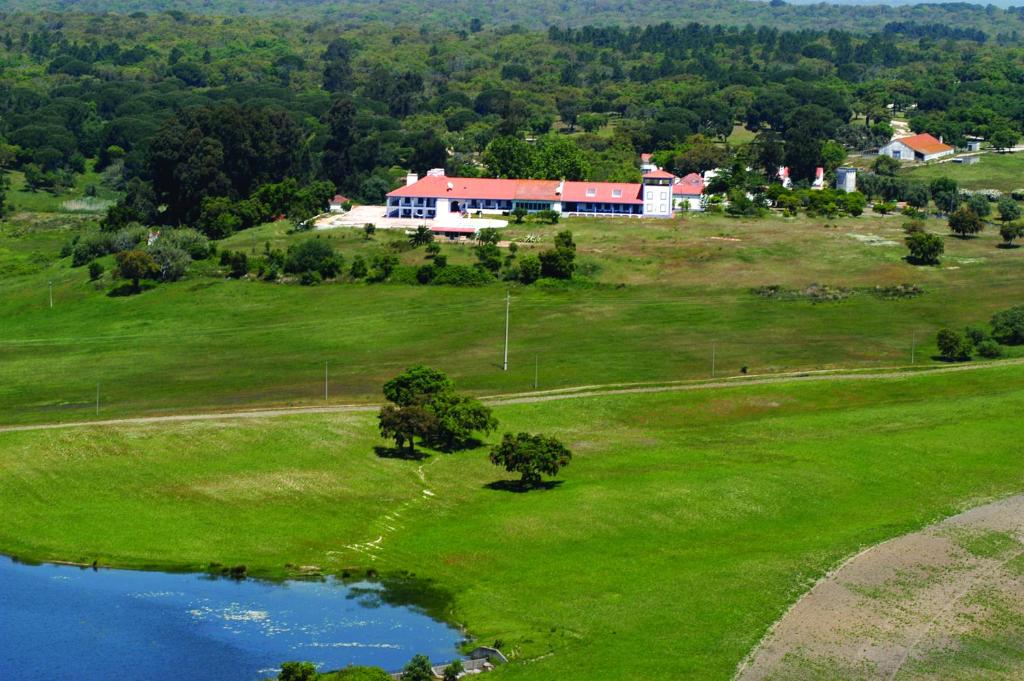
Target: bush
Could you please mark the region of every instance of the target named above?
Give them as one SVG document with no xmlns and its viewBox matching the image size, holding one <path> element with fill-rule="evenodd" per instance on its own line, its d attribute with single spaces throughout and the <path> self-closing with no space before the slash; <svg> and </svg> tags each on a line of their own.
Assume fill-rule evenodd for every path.
<svg viewBox="0 0 1024 681">
<path fill-rule="evenodd" d="M 104 267 L 99 261 L 94 260 L 90 262 L 88 267 L 89 277 L 91 281 L 95 281 L 101 277 L 104 272 Z"/>
<path fill-rule="evenodd" d="M 300 284 L 306 286 L 317 285 L 323 282 L 323 278 L 318 271 L 307 270 L 300 275 L 299 282 Z"/>
<path fill-rule="evenodd" d="M 961 334 L 949 329 L 941 329 L 937 335 L 937 345 L 941 356 L 946 359 L 952 361 L 965 361 L 970 359 L 972 348 L 969 340 Z"/>
<path fill-rule="evenodd" d="M 909 252 L 908 262 L 921 265 L 931 265 L 938 264 L 939 258 L 944 251 L 944 242 L 940 236 L 923 231 L 910 233 L 905 239 Z"/>
<path fill-rule="evenodd" d="M 981 232 L 984 226 L 980 216 L 969 205 L 963 205 L 956 209 L 948 218 L 948 224 L 951 231 L 959 236 L 963 238 L 974 235 Z"/>
<path fill-rule="evenodd" d="M 980 356 L 991 359 L 997 358 L 1002 355 L 1002 349 L 998 343 L 991 339 L 987 339 L 976 345 L 977 352 Z"/>
<path fill-rule="evenodd" d="M 296 274 L 312 271 L 317 272 L 322 279 L 332 278 L 341 271 L 342 263 L 331 244 L 324 239 L 314 238 L 289 247 L 284 268 L 287 273 Z"/>
<path fill-rule="evenodd" d="M 146 250 L 153 259 L 158 269 L 158 280 L 165 282 L 177 281 L 185 274 L 191 261 L 188 253 L 177 247 L 160 239 Z"/>
<path fill-rule="evenodd" d="M 112 240 L 109 234 L 99 233 L 101 234 L 90 234 L 78 240 L 71 249 L 72 267 L 80 267 L 96 259 L 112 252 Z"/>
<path fill-rule="evenodd" d="M 530 254 L 524 257 L 520 260 L 518 270 L 518 280 L 525 284 L 530 284 L 539 279 L 541 272 L 541 263 L 539 258 L 535 255 Z"/>
<path fill-rule="evenodd" d="M 475 267 L 463 265 L 450 265 L 438 271 L 432 280 L 432 284 L 465 287 L 474 287 L 483 286 L 494 281 L 493 276 L 486 270 Z"/>
<path fill-rule="evenodd" d="M 230 268 L 229 277 L 238 279 L 246 276 L 249 271 L 249 263 L 246 254 L 241 251 L 230 253 L 229 260 L 229 264 Z"/>
<path fill-rule="evenodd" d="M 1017 345 L 1024 344 L 1024 306 L 1016 306 L 1006 310 L 998 312 L 991 318 L 992 336 L 998 342 L 1005 345 Z"/>
<path fill-rule="evenodd" d="M 190 228 L 181 228 L 162 231 L 157 243 L 168 243 L 186 252 L 192 260 L 204 260 L 211 256 L 211 247 L 210 240 L 204 235 L 198 231 Z"/>
<path fill-rule="evenodd" d="M 429 263 L 418 268 L 416 272 L 416 279 L 421 284 L 429 284 L 434 278 L 436 274 L 436 270 L 434 266 Z"/>
<path fill-rule="evenodd" d="M 361 279 L 367 276 L 368 270 L 365 259 L 360 255 L 354 256 L 354 258 L 348 274 L 354 279 Z"/>
</svg>

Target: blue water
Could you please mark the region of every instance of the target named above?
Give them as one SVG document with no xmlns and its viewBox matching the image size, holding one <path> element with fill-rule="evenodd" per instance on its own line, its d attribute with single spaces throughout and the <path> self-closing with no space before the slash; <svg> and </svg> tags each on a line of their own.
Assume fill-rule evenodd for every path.
<svg viewBox="0 0 1024 681">
<path fill-rule="evenodd" d="M 9 681 L 59 679 L 63 681 L 166 681 L 249 681 L 275 675 L 281 661 L 310 660 L 327 670 L 354 664 L 378 665 L 389 671 L 400 669 L 415 653 L 427 654 L 437 664 L 456 658 L 460 632 L 410 607 L 389 605 L 373 595 L 382 587 L 367 582 L 349 587 L 338 581 L 290 581 L 278 584 L 251 580 L 236 581 L 203 575 L 102 569 L 98 571 L 68 566 L 20 564 L 0 556 L 0 680 Z"/>
</svg>

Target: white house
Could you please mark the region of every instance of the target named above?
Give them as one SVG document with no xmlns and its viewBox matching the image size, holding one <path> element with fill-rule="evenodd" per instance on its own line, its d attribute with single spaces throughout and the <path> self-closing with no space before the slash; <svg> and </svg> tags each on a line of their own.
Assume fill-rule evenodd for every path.
<svg viewBox="0 0 1024 681">
<path fill-rule="evenodd" d="M 704 209 L 702 198 L 704 187 L 704 180 L 699 173 L 690 173 L 676 181 L 672 188 L 674 209 L 678 210 L 693 211 L 699 211 Z"/>
<path fill-rule="evenodd" d="M 339 213 L 345 210 L 345 205 L 347 204 L 351 205 L 351 201 L 347 198 L 339 194 L 330 199 L 328 210 L 332 213 Z"/>
<path fill-rule="evenodd" d="M 938 159 L 955 153 L 954 147 L 946 144 L 941 140 L 927 133 L 923 133 L 907 137 L 895 139 L 880 148 L 879 153 L 903 161 L 914 161 L 923 162 Z"/>
</svg>

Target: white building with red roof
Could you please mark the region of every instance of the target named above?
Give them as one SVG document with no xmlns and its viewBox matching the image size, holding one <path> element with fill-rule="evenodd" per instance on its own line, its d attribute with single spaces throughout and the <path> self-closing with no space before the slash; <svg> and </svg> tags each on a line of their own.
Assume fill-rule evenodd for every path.
<svg viewBox="0 0 1024 681">
<path fill-rule="evenodd" d="M 699 173 L 691 173 L 677 180 L 672 188 L 674 208 L 678 210 L 697 211 L 703 210 L 704 206 L 703 202 L 704 180 Z"/>
<path fill-rule="evenodd" d="M 660 170 L 645 174 L 641 183 L 622 183 L 521 179 L 464 178 L 445 176 L 441 170 L 431 170 L 423 179 L 411 174 L 407 176 L 406 185 L 388 193 L 386 215 L 391 218 L 434 219 L 454 214 L 508 214 L 520 207 L 531 213 L 549 209 L 565 215 L 647 217 L 671 217 L 673 213 L 672 186 L 676 178 L 670 173 Z"/>
<path fill-rule="evenodd" d="M 894 139 L 880 148 L 879 154 L 905 161 L 917 161 L 921 162 L 935 160 L 955 153 L 955 148 L 927 133 L 922 133 L 916 135 Z"/>
</svg>

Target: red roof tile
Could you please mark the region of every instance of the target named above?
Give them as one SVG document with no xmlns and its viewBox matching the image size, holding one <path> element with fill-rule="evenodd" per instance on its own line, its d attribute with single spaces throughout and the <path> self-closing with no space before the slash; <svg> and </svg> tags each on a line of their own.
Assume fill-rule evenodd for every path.
<svg viewBox="0 0 1024 681">
<path fill-rule="evenodd" d="M 948 151 L 955 150 L 952 146 L 945 144 L 930 134 L 926 133 L 922 133 L 908 137 L 892 140 L 900 142 L 916 152 L 928 155 Z"/>
<path fill-rule="evenodd" d="M 656 170 L 647 173 L 642 176 L 646 179 L 650 178 L 655 179 L 674 179 L 675 177 L 673 174 L 664 170 Z"/>
<path fill-rule="evenodd" d="M 697 196 L 703 194 L 704 184 L 702 177 L 697 173 L 690 173 L 682 178 L 673 187 L 673 195 Z"/>
<path fill-rule="evenodd" d="M 640 196 L 642 185 L 634 183 L 586 182 L 565 182 L 562 200 L 572 202 L 641 204 L 642 200 Z"/>
</svg>

